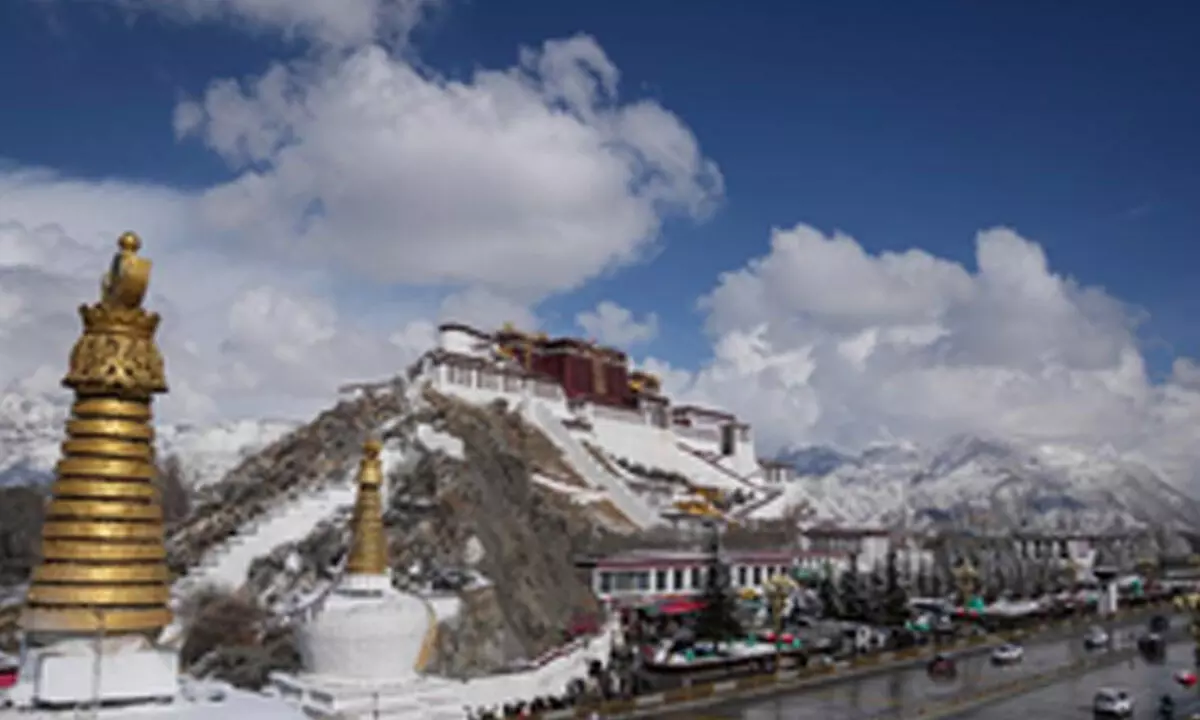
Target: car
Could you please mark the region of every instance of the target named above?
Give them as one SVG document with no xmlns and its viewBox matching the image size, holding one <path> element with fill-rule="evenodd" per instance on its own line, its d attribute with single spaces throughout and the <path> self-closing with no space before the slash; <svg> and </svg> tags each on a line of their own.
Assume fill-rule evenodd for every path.
<svg viewBox="0 0 1200 720">
<path fill-rule="evenodd" d="M 992 651 L 991 658 L 992 662 L 998 665 L 1020 663 L 1023 659 L 1023 648 L 1019 645 L 1012 643 L 1007 643 L 996 648 Z"/>
<path fill-rule="evenodd" d="M 1096 692 L 1093 702 L 1093 711 L 1096 716 L 1126 718 L 1133 716 L 1134 706 L 1134 701 L 1132 697 L 1127 691 L 1115 688 L 1102 688 Z"/>
<path fill-rule="evenodd" d="M 1151 662 L 1160 663 L 1165 659 L 1166 649 L 1166 644 L 1164 638 L 1160 635 L 1153 633 L 1149 633 L 1138 638 L 1137 643 L 1137 647 L 1144 660 Z"/>
<path fill-rule="evenodd" d="M 1104 629 L 1097 626 L 1092 626 L 1087 632 L 1084 637 L 1084 644 L 1087 649 L 1096 649 L 1109 646 L 1110 636 Z"/>
</svg>

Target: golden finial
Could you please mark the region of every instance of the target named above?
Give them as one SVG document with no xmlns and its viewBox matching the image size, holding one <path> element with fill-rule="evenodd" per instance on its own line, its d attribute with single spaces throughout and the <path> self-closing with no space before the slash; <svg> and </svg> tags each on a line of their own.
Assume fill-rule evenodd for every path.
<svg viewBox="0 0 1200 720">
<path fill-rule="evenodd" d="M 384 530 L 381 491 L 383 480 L 382 462 L 380 458 L 383 444 L 375 438 L 364 443 L 358 478 L 358 490 L 352 524 L 352 541 L 346 571 L 352 575 L 386 575 L 388 571 L 387 542 Z"/>
<path fill-rule="evenodd" d="M 142 245 L 134 233 L 122 234 L 98 302 L 78 309 L 85 329 L 72 350 L 64 386 L 76 391 L 74 401 L 42 531 L 41 564 L 35 569 L 21 624 L 34 642 L 63 636 L 136 633 L 154 636 L 172 620 L 168 607 L 170 574 L 167 568 L 160 498 L 154 482 L 156 471 L 151 406 L 153 395 L 167 392 L 164 363 L 154 338 L 160 317 L 140 307 L 150 280 L 150 261 L 135 255 Z"/>
</svg>

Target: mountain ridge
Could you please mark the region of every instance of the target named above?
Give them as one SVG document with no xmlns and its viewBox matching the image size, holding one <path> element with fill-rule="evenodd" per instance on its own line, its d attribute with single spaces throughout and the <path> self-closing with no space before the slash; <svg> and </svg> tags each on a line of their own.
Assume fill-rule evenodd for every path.
<svg viewBox="0 0 1200 720">
<path fill-rule="evenodd" d="M 798 476 L 782 502 L 806 500 L 816 507 L 835 509 L 838 521 L 851 524 L 888 526 L 907 520 L 918 526 L 976 523 L 985 520 L 1009 528 L 1048 529 L 1149 527 L 1163 522 L 1177 529 L 1192 528 L 1200 514 L 1200 501 L 1165 479 L 1161 473 L 1140 460 L 1123 457 L 1108 448 L 1095 451 L 962 434 L 928 447 L 905 443 L 874 445 L 857 454 L 820 446 L 798 446 L 781 453 L 777 459 L 795 467 Z"/>
</svg>

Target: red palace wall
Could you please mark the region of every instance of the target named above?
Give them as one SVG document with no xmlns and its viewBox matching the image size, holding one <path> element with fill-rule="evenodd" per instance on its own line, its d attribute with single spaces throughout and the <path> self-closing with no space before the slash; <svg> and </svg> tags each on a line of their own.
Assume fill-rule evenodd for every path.
<svg viewBox="0 0 1200 720">
<path fill-rule="evenodd" d="M 631 388 L 627 361 L 623 356 L 601 352 L 600 357 L 593 359 L 588 348 L 576 345 L 568 340 L 531 342 L 532 356 L 528 367 L 531 371 L 556 379 L 569 399 L 579 398 L 624 407 L 634 407 L 634 396 Z M 525 343 L 529 341 L 519 337 L 511 338 L 505 337 L 499 341 L 514 350 L 516 359 L 524 365 Z M 596 363 L 601 365 L 604 392 L 600 393 L 596 383 Z"/>
</svg>

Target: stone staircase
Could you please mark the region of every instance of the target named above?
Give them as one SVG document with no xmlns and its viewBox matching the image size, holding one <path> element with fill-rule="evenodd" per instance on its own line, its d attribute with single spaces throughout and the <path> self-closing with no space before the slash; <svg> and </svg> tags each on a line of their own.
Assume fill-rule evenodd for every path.
<svg viewBox="0 0 1200 720">
<path fill-rule="evenodd" d="M 355 487 L 352 477 L 347 477 L 341 483 L 313 491 L 308 494 L 293 493 L 286 496 L 265 513 L 256 517 L 231 538 L 207 553 L 201 563 L 191 568 L 185 576 L 176 581 L 173 591 L 185 593 L 197 587 L 210 584 L 236 590 L 244 582 L 251 563 L 257 558 L 267 554 L 280 545 L 301 540 L 319 523 L 355 501 Z M 355 469 L 351 468 L 344 474 L 352 475 Z"/>
<path fill-rule="evenodd" d="M 628 488 L 621 479 L 609 472 L 588 453 L 577 439 L 572 436 L 561 420 L 537 401 L 529 401 L 521 404 L 521 410 L 563 453 L 575 470 L 593 486 L 606 492 L 613 507 L 628 519 L 631 526 L 642 529 L 661 524 L 661 517 Z"/>
<path fill-rule="evenodd" d="M 320 414 L 314 421 L 295 430 L 241 463 L 220 481 L 203 489 L 189 518 L 172 529 L 167 536 L 168 563 L 180 574 L 188 574 L 195 566 L 217 562 L 207 556 L 237 546 L 238 539 L 251 525 L 276 512 L 283 512 L 294 502 L 344 480 L 348 469 L 355 466 L 364 439 L 386 422 L 399 416 L 406 410 L 402 394 L 393 392 L 384 394 L 365 394 L 352 400 L 345 400 Z"/>
</svg>

